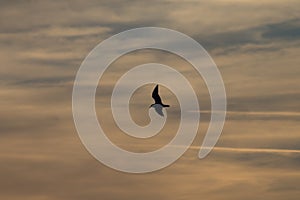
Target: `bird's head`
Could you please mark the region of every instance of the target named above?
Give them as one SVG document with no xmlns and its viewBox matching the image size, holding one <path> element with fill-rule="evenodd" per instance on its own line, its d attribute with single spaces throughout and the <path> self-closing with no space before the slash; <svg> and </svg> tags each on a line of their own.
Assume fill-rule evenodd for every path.
<svg viewBox="0 0 300 200">
<path fill-rule="evenodd" d="M 156 104 L 152 104 L 148 107 L 150 108 L 154 106 Z"/>
</svg>

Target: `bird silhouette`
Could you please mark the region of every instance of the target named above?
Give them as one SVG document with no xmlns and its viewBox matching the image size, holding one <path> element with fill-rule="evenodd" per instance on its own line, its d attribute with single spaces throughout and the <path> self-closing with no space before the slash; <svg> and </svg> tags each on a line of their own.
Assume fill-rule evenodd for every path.
<svg viewBox="0 0 300 200">
<path fill-rule="evenodd" d="M 162 108 L 165 107 L 170 107 L 170 105 L 163 104 L 161 98 L 158 93 L 158 86 L 157 84 L 152 93 L 152 98 L 153 98 L 155 102 L 153 105 L 152 103 L 150 107 L 154 107 L 156 112 L 160 115 L 163 116 L 164 116 L 163 111 L 162 113 Z"/>
</svg>

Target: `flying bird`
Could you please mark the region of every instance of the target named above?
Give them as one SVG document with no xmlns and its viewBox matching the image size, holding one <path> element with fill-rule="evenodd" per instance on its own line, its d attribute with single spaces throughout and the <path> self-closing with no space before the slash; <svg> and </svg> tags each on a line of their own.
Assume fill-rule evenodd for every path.
<svg viewBox="0 0 300 200">
<path fill-rule="evenodd" d="M 160 115 L 163 116 L 164 116 L 163 111 L 162 113 L 162 108 L 165 107 L 170 107 L 169 105 L 163 104 L 161 98 L 158 93 L 158 86 L 157 84 L 152 93 L 152 98 L 153 98 L 155 102 L 153 105 L 152 103 L 150 107 L 154 107 L 156 112 Z"/>
</svg>

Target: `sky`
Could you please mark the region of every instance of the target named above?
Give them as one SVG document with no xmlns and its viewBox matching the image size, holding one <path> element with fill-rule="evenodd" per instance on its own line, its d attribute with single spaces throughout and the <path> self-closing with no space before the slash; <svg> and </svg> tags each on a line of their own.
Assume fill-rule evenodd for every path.
<svg viewBox="0 0 300 200">
<path fill-rule="evenodd" d="M 161 1 L 90 1 L 39 1 L 33 0 L 17 1 L 0 1 L 0 156 L 0 198 L 13 200 L 112 199 L 199 199 L 221 200 L 284 199 L 297 200 L 300 194 L 300 93 L 299 89 L 300 61 L 300 2 L 296 0 L 241 0 L 181 1 L 177 0 Z M 164 128 L 157 136 L 149 139 L 135 139 L 124 134 L 115 124 L 110 110 L 110 97 L 115 83 L 123 74 L 134 66 L 150 62 L 162 63 L 175 68 L 188 78 L 196 92 L 201 108 L 201 120 L 197 136 L 192 145 L 182 157 L 173 164 L 161 170 L 146 174 L 128 174 L 108 168 L 92 157 L 81 142 L 75 128 L 72 116 L 72 89 L 76 73 L 87 54 L 100 42 L 117 33 L 133 28 L 146 26 L 170 28 L 186 34 L 201 44 L 214 60 L 222 75 L 227 95 L 227 116 L 222 134 L 215 148 L 206 158 L 199 160 L 197 156 L 209 123 L 210 111 L 210 99 L 203 79 L 197 75 L 189 63 L 173 54 L 156 50 L 143 50 L 129 53 L 115 61 L 100 80 L 97 90 L 95 103 L 99 122 L 111 140 L 120 147 L 135 152 L 143 152 L 152 151 L 163 146 L 174 137 L 180 117 L 179 105 L 173 93 L 163 86 L 160 90 L 164 101 L 172 106 L 168 110 L 168 119 Z M 133 120 L 140 125 L 145 125 L 149 122 L 148 109 L 152 101 L 150 95 L 154 85 L 149 84 L 139 88 L 131 98 L 130 110 Z"/>
</svg>

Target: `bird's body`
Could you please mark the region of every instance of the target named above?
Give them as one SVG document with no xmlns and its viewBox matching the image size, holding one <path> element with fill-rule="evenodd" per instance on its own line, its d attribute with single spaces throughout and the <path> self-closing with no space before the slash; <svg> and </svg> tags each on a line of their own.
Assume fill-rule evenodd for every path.
<svg viewBox="0 0 300 200">
<path fill-rule="evenodd" d="M 154 100 L 156 102 L 149 107 L 154 107 L 156 111 L 159 115 L 163 116 L 162 108 L 165 107 L 170 107 L 169 105 L 163 104 L 161 99 L 158 93 L 158 86 L 157 84 L 152 93 L 152 97 Z"/>
</svg>

